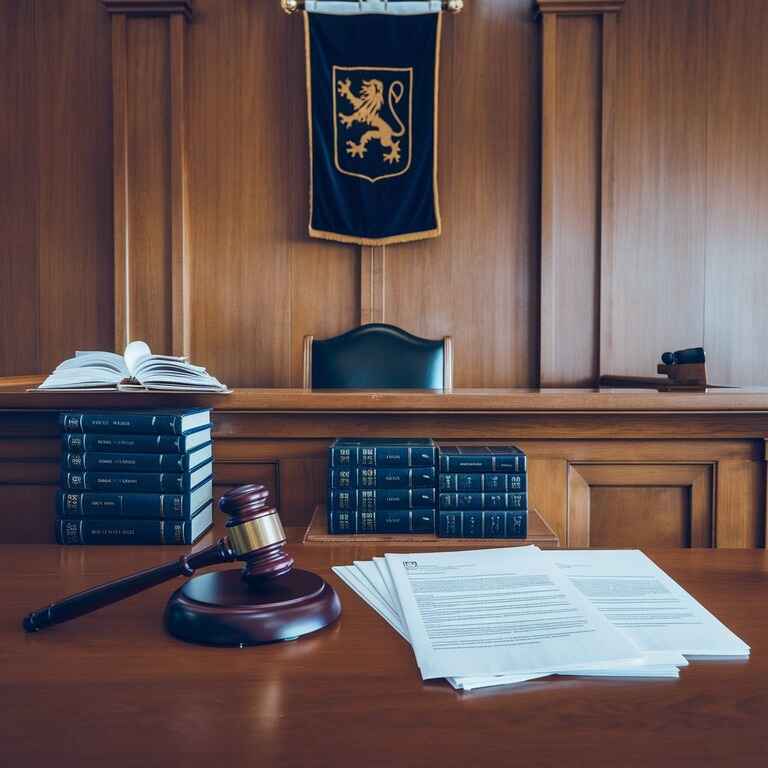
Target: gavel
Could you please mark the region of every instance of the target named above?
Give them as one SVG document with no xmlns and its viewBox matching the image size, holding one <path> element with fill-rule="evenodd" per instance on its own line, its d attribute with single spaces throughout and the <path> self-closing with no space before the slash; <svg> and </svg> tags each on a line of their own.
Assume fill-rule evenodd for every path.
<svg viewBox="0 0 768 768">
<path fill-rule="evenodd" d="M 184 555 L 177 560 L 73 595 L 30 614 L 23 619 L 23 628 L 29 633 L 76 618 L 180 576 L 192 577 L 199 568 L 241 560 L 245 563 L 242 570 L 217 571 L 193 578 L 171 595 L 165 613 L 165 624 L 171 634 L 185 640 L 217 645 L 246 645 L 292 639 L 317 630 L 335 621 L 341 613 L 340 601 L 334 589 L 316 574 L 294 568 L 294 560 L 285 550 L 286 536 L 276 508 L 268 505 L 270 492 L 263 485 L 243 485 L 220 497 L 219 509 L 230 517 L 226 524 L 227 536 L 197 552 Z"/>
</svg>

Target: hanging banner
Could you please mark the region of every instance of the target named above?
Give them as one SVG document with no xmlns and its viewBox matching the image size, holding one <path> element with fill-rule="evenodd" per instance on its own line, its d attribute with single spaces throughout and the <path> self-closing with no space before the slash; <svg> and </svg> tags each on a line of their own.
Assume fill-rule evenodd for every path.
<svg viewBox="0 0 768 768">
<path fill-rule="evenodd" d="M 437 184 L 437 116 L 441 13 L 405 15 L 375 13 L 344 15 L 305 12 L 306 52 L 311 175 L 309 232 L 312 237 L 369 245 L 383 245 L 439 236 L 441 230 Z"/>
</svg>

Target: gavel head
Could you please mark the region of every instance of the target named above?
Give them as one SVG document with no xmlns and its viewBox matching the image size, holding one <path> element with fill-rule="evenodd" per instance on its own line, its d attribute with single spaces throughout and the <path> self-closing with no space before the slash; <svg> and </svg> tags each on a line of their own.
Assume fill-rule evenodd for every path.
<svg viewBox="0 0 768 768">
<path fill-rule="evenodd" d="M 265 486 L 258 484 L 250 484 L 238 487 L 223 495 L 219 501 L 219 509 L 229 517 L 226 525 L 229 543 L 237 558 L 245 562 L 243 578 L 250 583 L 257 583 L 287 574 L 292 570 L 294 562 L 292 557 L 285 552 L 286 536 L 276 508 L 269 505 L 269 491 Z"/>
</svg>

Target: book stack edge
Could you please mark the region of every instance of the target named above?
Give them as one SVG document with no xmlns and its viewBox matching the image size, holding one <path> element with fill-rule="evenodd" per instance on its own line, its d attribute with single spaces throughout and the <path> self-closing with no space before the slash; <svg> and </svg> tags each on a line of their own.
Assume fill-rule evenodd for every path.
<svg viewBox="0 0 768 768">
<path fill-rule="evenodd" d="M 66 412 L 59 415 L 62 437 L 62 465 L 61 488 L 56 498 L 56 540 L 62 544 L 187 544 L 192 544 L 213 525 L 213 462 L 210 409 L 147 411 Z"/>
</svg>

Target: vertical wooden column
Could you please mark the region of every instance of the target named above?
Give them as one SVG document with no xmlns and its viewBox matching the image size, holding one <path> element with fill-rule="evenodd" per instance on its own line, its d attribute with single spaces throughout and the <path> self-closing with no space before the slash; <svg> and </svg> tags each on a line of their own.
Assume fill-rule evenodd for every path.
<svg viewBox="0 0 768 768">
<path fill-rule="evenodd" d="M 541 284 L 540 383 L 544 386 L 591 386 L 600 375 L 601 322 L 601 270 L 612 245 L 613 211 L 613 124 L 616 57 L 617 16 L 625 0 L 537 0 L 543 28 L 542 99 Z"/>
<path fill-rule="evenodd" d="M 102 0 L 112 19 L 113 126 L 114 156 L 115 345 L 118 352 L 130 341 L 144 338 L 157 353 L 188 354 L 190 342 L 187 150 L 185 116 L 185 26 L 192 14 L 191 0 Z"/>
</svg>

